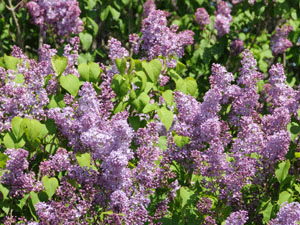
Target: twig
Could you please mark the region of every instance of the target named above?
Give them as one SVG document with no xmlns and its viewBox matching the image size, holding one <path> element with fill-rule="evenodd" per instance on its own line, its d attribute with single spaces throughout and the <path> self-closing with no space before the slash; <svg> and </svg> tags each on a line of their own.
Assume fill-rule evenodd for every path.
<svg viewBox="0 0 300 225">
<path fill-rule="evenodd" d="M 17 28 L 17 34 L 19 38 L 17 40 L 19 41 L 17 41 L 22 49 L 23 49 L 24 45 L 23 47 L 23 42 L 21 32 L 20 26 L 17 18 L 15 12 L 16 7 L 21 3 L 19 3 L 14 7 L 13 8 L 12 1 L 10 0 L 8 0 L 9 6 L 9 7 L 6 6 L 8 10 L 10 10 L 12 14 L 13 18 Z"/>
</svg>

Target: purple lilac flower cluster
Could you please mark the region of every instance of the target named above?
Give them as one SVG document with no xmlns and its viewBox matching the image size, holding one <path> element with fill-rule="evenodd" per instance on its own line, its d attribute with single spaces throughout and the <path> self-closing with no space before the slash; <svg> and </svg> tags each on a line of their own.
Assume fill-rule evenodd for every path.
<svg viewBox="0 0 300 225">
<path fill-rule="evenodd" d="M 237 55 L 243 51 L 244 49 L 244 42 L 240 39 L 235 39 L 235 41 L 234 39 L 230 45 L 231 52 L 232 52 L 236 55 Z"/>
<path fill-rule="evenodd" d="M 7 169 L 0 178 L 2 184 L 7 185 L 9 188 L 10 193 L 13 197 L 17 197 L 22 196 L 26 193 L 28 193 L 33 190 L 35 185 L 36 185 L 35 175 L 33 172 L 27 173 L 24 171 L 28 169 L 29 164 L 27 160 L 28 155 L 28 151 L 27 151 L 23 149 L 8 149 L 4 152 L 8 157 L 9 155 L 9 159 L 6 163 L 6 169 Z"/>
<path fill-rule="evenodd" d="M 0 95 L 1 93 L 0 102 L 0 116 L 1 120 L 0 127 L 0 132 L 10 128 L 10 122 L 13 117 L 18 116 L 24 116 L 36 118 L 45 118 L 44 106 L 48 104 L 49 101 L 47 93 L 44 87 L 44 78 L 48 75 L 46 66 L 44 67 L 43 63 L 38 63 L 34 60 L 29 59 L 23 55 L 21 49 L 15 46 L 12 52 L 12 56 L 16 57 L 20 57 L 20 62 L 15 70 L 6 70 L 1 67 L 0 70 Z"/>
<path fill-rule="evenodd" d="M 241 225 L 245 224 L 248 219 L 248 218 L 247 214 L 248 215 L 247 211 L 242 210 L 235 212 L 231 213 L 229 217 L 226 219 L 225 224 L 226 225 Z"/>
<path fill-rule="evenodd" d="M 202 29 L 207 25 L 211 23 L 209 15 L 205 9 L 206 8 L 198 8 L 195 14 L 195 20 L 197 24 L 199 24 L 201 29 Z"/>
<path fill-rule="evenodd" d="M 167 17 L 169 13 L 165 11 L 155 9 L 155 4 L 151 1 L 147 1 L 145 4 L 145 13 L 147 17 L 143 20 L 142 31 L 141 29 L 142 35 L 139 40 L 138 37 L 135 33 L 130 36 L 131 43 L 133 44 L 134 51 L 137 52 L 138 47 L 142 41 L 142 47 L 147 53 L 149 61 L 158 56 L 163 56 L 167 58 L 166 65 L 171 68 L 176 66 L 177 62 L 175 57 L 182 57 L 184 54 L 184 48 L 185 46 L 193 44 L 193 37 L 194 33 L 190 30 L 187 30 L 176 33 L 178 28 L 174 23 L 170 28 L 167 25 Z"/>
<path fill-rule="evenodd" d="M 215 20 L 215 24 L 214 26 L 217 31 L 219 37 L 229 33 L 230 31 L 230 22 L 232 21 L 231 10 L 228 3 L 221 0 L 221 1 L 218 2 L 217 10 L 215 13 L 216 15 Z"/>
<path fill-rule="evenodd" d="M 29 11 L 33 18 L 33 22 L 37 25 L 39 25 L 42 31 L 45 31 L 50 28 L 59 36 L 68 36 L 71 34 L 76 34 L 80 33 L 83 29 L 83 21 L 79 18 L 81 11 L 79 7 L 79 3 L 75 0 L 59 0 L 55 1 L 47 0 L 33 0 L 27 3 L 27 7 Z"/>
<path fill-rule="evenodd" d="M 227 72 L 225 68 L 215 63 L 212 67 L 212 74 L 210 78 L 211 89 L 205 94 L 203 103 L 197 102 L 193 97 L 177 92 L 175 96 L 178 114 L 178 119 L 174 126 L 174 131 L 179 135 L 190 137 L 190 142 L 184 146 L 180 148 L 170 141 L 167 157 L 180 163 L 189 170 L 193 164 L 194 173 L 199 174 L 204 177 L 210 177 L 210 182 L 203 178 L 202 185 L 212 192 L 219 191 L 219 198 L 225 199 L 233 205 L 241 199 L 241 191 L 244 186 L 251 183 L 258 183 L 263 182 L 255 178 L 258 173 L 260 177 L 274 172 L 274 166 L 279 160 L 283 160 L 289 149 L 290 135 L 286 128 L 290 121 L 291 105 L 287 102 L 271 106 L 267 114 L 261 118 L 256 111 L 260 111 L 259 95 L 256 88 L 258 80 L 262 78 L 262 74 L 257 69 L 255 60 L 249 51 L 244 51 L 240 76 L 237 80 L 238 85 L 230 84 L 234 79 L 232 74 Z M 270 90 L 285 81 L 285 77 L 282 66 L 278 64 L 270 69 Z M 231 104 L 229 123 L 221 120 L 220 115 L 221 106 L 225 104 Z M 237 128 L 237 137 L 233 140 L 228 130 L 232 126 Z M 281 93 L 278 89 L 276 98 L 264 98 L 270 103 L 280 97 Z M 296 101 L 296 92 L 291 88 L 292 98 Z M 230 142 L 231 146 L 228 153 L 224 152 Z M 293 101 L 295 109 L 299 108 L 299 104 Z M 258 158 L 253 157 L 253 153 L 259 156 Z"/>
<path fill-rule="evenodd" d="M 271 49 L 274 55 L 283 54 L 289 48 L 293 45 L 291 41 L 286 38 L 293 29 L 294 28 L 290 25 L 285 25 L 281 28 L 277 28 L 276 31 L 276 32 L 271 38 Z"/>
<path fill-rule="evenodd" d="M 120 113 L 115 115 L 110 119 L 110 114 L 105 107 L 105 104 L 101 104 L 101 96 L 96 93 L 91 84 L 86 82 L 84 83 L 79 92 L 80 97 L 76 108 L 68 107 L 63 109 L 55 108 L 49 110 L 48 116 L 54 120 L 63 136 L 68 139 L 70 145 L 78 152 L 90 152 L 93 161 L 101 161 L 101 166 L 97 169 L 102 173 L 96 173 L 91 170 L 87 170 L 76 165 L 70 165 L 67 161 L 61 165 L 56 159 L 67 160 L 67 154 L 62 150 L 57 152 L 55 156 L 50 160 L 42 163 L 42 170 L 46 174 L 66 168 L 61 166 L 67 166 L 68 178 L 77 180 L 82 185 L 87 187 L 95 193 L 92 197 L 94 202 L 108 209 L 111 209 L 116 213 L 108 217 L 112 221 L 124 221 L 128 224 L 142 224 L 147 221 L 151 221 L 146 208 L 150 202 L 149 197 L 153 192 L 153 188 L 159 187 L 160 183 L 161 173 L 154 162 L 158 160 L 162 150 L 156 146 L 158 139 L 158 134 L 155 124 L 149 124 L 147 129 L 141 129 L 136 133 L 137 143 L 140 147 L 136 151 L 136 156 L 130 148 L 130 143 L 134 136 L 134 132 L 127 122 L 127 113 Z M 128 166 L 129 162 L 135 155 L 140 161 L 132 171 Z M 123 213 L 126 216 L 120 216 L 119 213 Z"/>
<path fill-rule="evenodd" d="M 294 225 L 299 224 L 300 220 L 300 204 L 297 202 L 288 203 L 286 202 L 282 204 L 280 210 L 277 215 L 275 219 L 272 219 L 269 223 L 269 225 L 280 225 L 287 224 Z"/>
<path fill-rule="evenodd" d="M 232 4 L 237 4 L 242 2 L 245 0 L 232 0 Z M 252 5 L 257 1 L 255 0 L 250 0 L 248 1 L 250 5 Z"/>
</svg>

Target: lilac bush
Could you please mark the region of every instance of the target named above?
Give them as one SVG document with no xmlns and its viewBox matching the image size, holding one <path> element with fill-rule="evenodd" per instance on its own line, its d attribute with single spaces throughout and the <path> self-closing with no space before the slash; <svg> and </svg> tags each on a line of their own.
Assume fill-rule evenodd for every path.
<svg viewBox="0 0 300 225">
<path fill-rule="evenodd" d="M 297 52 L 298 24 L 298 10 L 293 1 L 242 0 L 222 1 L 185 1 L 181 3 L 173 1 L 121 1 L 117 2 L 99 1 L 51 1 L 33 0 L 24 5 L 18 0 L 14 9 L 4 1 L 0 8 L 1 16 L 9 9 L 13 28 L 6 28 L 1 21 L 1 55 L 6 45 L 5 34 L 15 38 L 10 29 L 15 29 L 20 37 L 24 38 L 25 47 L 13 46 L 11 56 L 0 57 L 0 222 L 6 224 L 186 224 L 296 224 L 300 221 L 299 210 L 299 126 L 299 81 L 296 75 L 298 59 L 293 52 Z M 35 40 L 39 40 L 38 48 L 27 45 L 27 33 L 22 36 L 19 10 L 25 12 L 40 29 L 40 34 L 33 34 Z"/>
</svg>

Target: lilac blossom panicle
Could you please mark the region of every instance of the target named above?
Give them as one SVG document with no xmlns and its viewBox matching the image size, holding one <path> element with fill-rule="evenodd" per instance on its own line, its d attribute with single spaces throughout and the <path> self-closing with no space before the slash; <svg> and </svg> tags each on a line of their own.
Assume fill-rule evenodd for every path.
<svg viewBox="0 0 300 225">
<path fill-rule="evenodd" d="M 240 69 L 240 75 L 237 82 L 241 87 L 231 86 L 236 88 L 230 90 L 230 94 L 232 99 L 232 106 L 233 110 L 230 113 L 230 117 L 231 123 L 237 125 L 239 119 L 238 118 L 239 115 L 246 116 L 251 116 L 257 114 L 256 110 L 259 105 L 258 98 L 259 100 L 259 95 L 257 92 L 257 82 L 264 77 L 258 70 L 256 61 L 253 57 L 252 53 L 247 50 L 245 50 L 242 54 L 243 57 L 241 62 L 242 66 Z"/>
<path fill-rule="evenodd" d="M 289 48 L 293 45 L 291 41 L 286 38 L 293 29 L 294 28 L 290 25 L 284 25 L 283 27 L 279 28 L 277 28 L 275 33 L 271 38 L 271 49 L 273 53 L 273 55 L 283 54 Z"/>
<path fill-rule="evenodd" d="M 118 73 L 118 70 L 115 64 L 115 60 L 118 58 L 119 59 L 123 59 L 121 58 L 127 57 L 129 56 L 129 52 L 123 47 L 122 48 L 121 42 L 114 38 L 112 38 L 108 41 L 109 51 L 109 58 L 113 61 L 113 65 L 110 72 L 108 72 L 112 74 L 112 76 L 117 73 Z"/>
<path fill-rule="evenodd" d="M 91 203 L 81 199 L 76 193 L 76 189 L 68 182 L 67 183 L 63 178 L 60 185 L 56 191 L 56 194 L 60 200 L 59 202 L 54 202 L 56 201 L 51 200 L 47 202 L 40 202 L 35 205 L 37 215 L 40 220 L 40 224 L 65 224 L 70 225 L 77 224 L 78 221 L 83 220 L 86 214 L 88 209 L 91 208 Z M 87 225 L 87 222 L 82 222 L 81 224 Z M 81 193 L 81 197 L 85 195 L 85 193 Z"/>
<path fill-rule="evenodd" d="M 276 63 L 278 64 L 273 65 L 269 71 L 270 75 L 270 79 L 269 77 L 270 84 L 267 84 L 263 87 L 265 87 L 263 91 L 265 99 L 270 103 L 269 111 L 272 112 L 277 108 L 280 107 L 284 107 L 288 109 L 289 113 L 295 116 L 297 116 L 297 111 L 299 107 L 299 91 L 297 91 L 292 88 L 288 85 L 286 83 L 286 77 L 284 73 L 284 69 L 282 65 L 280 63 Z"/>
<path fill-rule="evenodd" d="M 231 0 L 232 4 L 237 4 L 242 2 L 245 0 L 232 0 L 232 2 Z M 248 1 L 250 5 L 255 5 L 253 4 L 257 1 L 255 0 L 250 0 Z M 273 0 L 273 1 L 274 1 L 275 0 Z"/>
<path fill-rule="evenodd" d="M 155 10 L 156 10 L 156 6 L 153 0 L 149 0 L 145 2 L 143 6 L 144 12 L 145 17 L 148 17 L 151 12 Z"/>
<path fill-rule="evenodd" d="M 235 39 L 235 41 L 234 39 L 230 45 L 231 52 L 232 52 L 236 55 L 237 55 L 243 51 L 244 49 L 244 42 L 240 39 Z"/>
<path fill-rule="evenodd" d="M 54 171 L 55 172 L 67 171 L 68 169 L 71 165 L 68 152 L 64 149 L 63 148 L 59 148 L 56 152 L 54 156 L 50 156 L 50 160 L 45 161 L 40 163 L 40 170 L 43 175 L 50 175 L 54 176 L 55 175 Z"/>
<path fill-rule="evenodd" d="M 286 202 L 282 204 L 280 210 L 277 214 L 276 218 L 271 220 L 269 223 L 269 225 L 295 225 L 299 224 L 300 220 L 300 204 L 297 202 L 288 203 Z"/>
<path fill-rule="evenodd" d="M 158 56 L 163 56 L 167 58 L 166 65 L 169 67 L 176 67 L 176 59 L 173 57 L 182 57 L 184 54 L 184 47 L 187 45 L 193 44 L 194 41 L 193 38 L 194 33 L 190 30 L 187 30 L 176 33 L 178 28 L 175 24 L 170 27 L 171 28 L 167 27 L 167 21 L 166 17 L 170 14 L 169 13 L 161 10 L 152 9 L 148 14 L 148 15 L 143 21 L 142 30 L 142 34 L 141 40 L 143 41 L 142 48 L 147 51 L 148 56 L 148 60 L 151 60 Z"/>
<path fill-rule="evenodd" d="M 196 23 L 200 25 L 201 29 L 202 29 L 207 25 L 211 23 L 209 15 L 205 9 L 206 8 L 198 8 L 195 14 L 195 19 Z"/>
<path fill-rule="evenodd" d="M 111 38 L 109 41 L 108 45 L 109 47 L 109 58 L 113 61 L 115 61 L 116 58 L 122 59 L 124 57 L 128 57 L 129 55 L 128 51 L 123 47 L 121 46 L 121 42 L 114 38 Z"/>
<path fill-rule="evenodd" d="M 28 155 L 28 151 L 27 151 L 23 149 L 8 149 L 4 152 L 9 158 L 9 159 L 6 163 L 6 169 L 7 169 L 0 178 L 0 182 L 5 185 L 9 186 L 10 194 L 14 197 L 22 196 L 26 193 L 29 193 L 34 187 L 36 182 L 35 177 L 34 179 L 35 175 L 33 172 L 27 173 L 23 172 L 28 169 L 29 164 L 27 160 Z"/>
<path fill-rule="evenodd" d="M 130 34 L 129 37 L 129 43 L 131 43 L 133 51 L 136 54 L 138 54 L 141 42 L 141 40 L 139 36 L 137 35 L 139 34 L 134 33 L 132 34 Z"/>
<path fill-rule="evenodd" d="M 246 223 L 249 217 L 248 216 L 248 212 L 243 210 L 242 210 L 235 212 L 231 213 L 229 217 L 226 219 L 225 224 L 226 225 L 242 225 Z"/>
<path fill-rule="evenodd" d="M 0 113 L 0 117 L 1 121 L 0 126 L 0 131 L 10 129 L 10 122 L 13 117 L 18 116 L 22 117 L 26 115 L 29 117 L 39 119 L 45 118 L 46 114 L 44 108 L 49 102 L 47 91 L 44 87 L 44 79 L 47 75 L 47 68 L 43 64 L 39 63 L 32 59 L 25 57 L 20 48 L 15 46 L 12 52 L 12 56 L 17 57 L 23 61 L 17 66 L 17 71 L 9 70 L 5 70 L 4 68 L 0 68 Z M 19 82 L 16 82 L 16 77 L 22 75 L 23 81 Z M 6 112 L 5 114 L 2 112 Z"/>
<path fill-rule="evenodd" d="M 58 36 L 68 36 L 71 34 L 76 34 L 80 33 L 83 29 L 83 23 L 79 16 L 80 16 L 81 11 L 79 7 L 79 4 L 77 0 L 58 0 L 54 1 L 50 0 L 32 0 L 27 3 L 27 7 L 32 17 L 34 23 L 40 26 L 41 30 L 45 32 L 48 28 L 52 28 Z"/>
<path fill-rule="evenodd" d="M 232 21 L 231 10 L 228 3 L 221 0 L 221 2 L 220 0 L 217 7 L 217 11 L 215 12 L 216 16 L 215 20 L 215 24 L 214 26 L 217 31 L 219 37 L 229 33 L 230 31 L 230 22 Z"/>
</svg>

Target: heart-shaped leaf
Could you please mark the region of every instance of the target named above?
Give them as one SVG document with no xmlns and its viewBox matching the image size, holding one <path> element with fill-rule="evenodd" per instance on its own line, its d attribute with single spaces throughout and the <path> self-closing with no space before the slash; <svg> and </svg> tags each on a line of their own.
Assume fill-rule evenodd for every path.
<svg viewBox="0 0 300 225">
<path fill-rule="evenodd" d="M 23 118 L 17 116 L 13 118 L 11 122 L 12 132 L 13 130 L 14 135 L 18 141 L 21 137 L 22 137 L 25 131 L 26 130 L 22 129 L 21 124 L 23 120 Z"/>
<path fill-rule="evenodd" d="M 163 107 L 159 109 L 158 108 L 157 112 L 160 119 L 162 123 L 163 123 L 167 130 L 169 130 L 173 122 L 173 112 L 166 108 L 167 107 Z"/>
<path fill-rule="evenodd" d="M 65 57 L 64 56 L 60 57 L 57 55 L 56 55 L 51 58 L 51 62 L 54 70 L 56 74 L 61 75 L 64 71 L 66 68 L 68 64 L 68 59 Z"/>
<path fill-rule="evenodd" d="M 49 178 L 46 176 L 45 175 L 42 179 L 43 184 L 45 188 L 47 194 L 50 200 L 52 197 L 55 193 L 58 186 L 58 181 L 55 177 Z"/>
<path fill-rule="evenodd" d="M 85 33 L 81 32 L 79 35 L 80 40 L 84 49 L 87 50 L 89 49 L 91 45 L 93 40 L 93 36 L 91 34 L 87 33 Z"/>
<path fill-rule="evenodd" d="M 127 65 L 126 64 L 126 59 L 124 58 L 122 59 L 116 58 L 115 61 L 117 67 L 120 73 L 121 74 L 123 75 L 125 73 Z"/>
<path fill-rule="evenodd" d="M 76 156 L 76 160 L 77 158 L 78 163 L 82 168 L 85 167 L 89 168 L 91 164 L 91 154 L 89 153 L 85 153 L 81 154 L 77 153 Z"/>
<path fill-rule="evenodd" d="M 79 90 L 80 85 L 79 78 L 72 74 L 65 76 L 61 76 L 60 79 L 60 85 L 73 96 L 75 97 L 77 94 Z"/>
<path fill-rule="evenodd" d="M 8 56 L 5 54 L 3 59 L 4 61 L 4 62 L 6 69 L 16 70 L 17 69 L 17 65 L 20 63 L 20 59 L 17 58 L 12 56 Z"/>
<path fill-rule="evenodd" d="M 162 65 L 160 61 L 156 59 L 154 59 L 148 63 L 144 61 L 143 63 L 142 61 L 142 65 L 149 79 L 154 83 L 156 83 L 159 75 L 161 72 Z"/>
<path fill-rule="evenodd" d="M 78 71 L 80 75 L 81 80 L 90 82 L 94 82 L 95 83 L 99 81 L 100 75 L 102 72 L 101 68 L 100 67 L 97 63 L 91 62 L 87 64 L 85 63 L 81 63 L 78 67 Z"/>
</svg>

